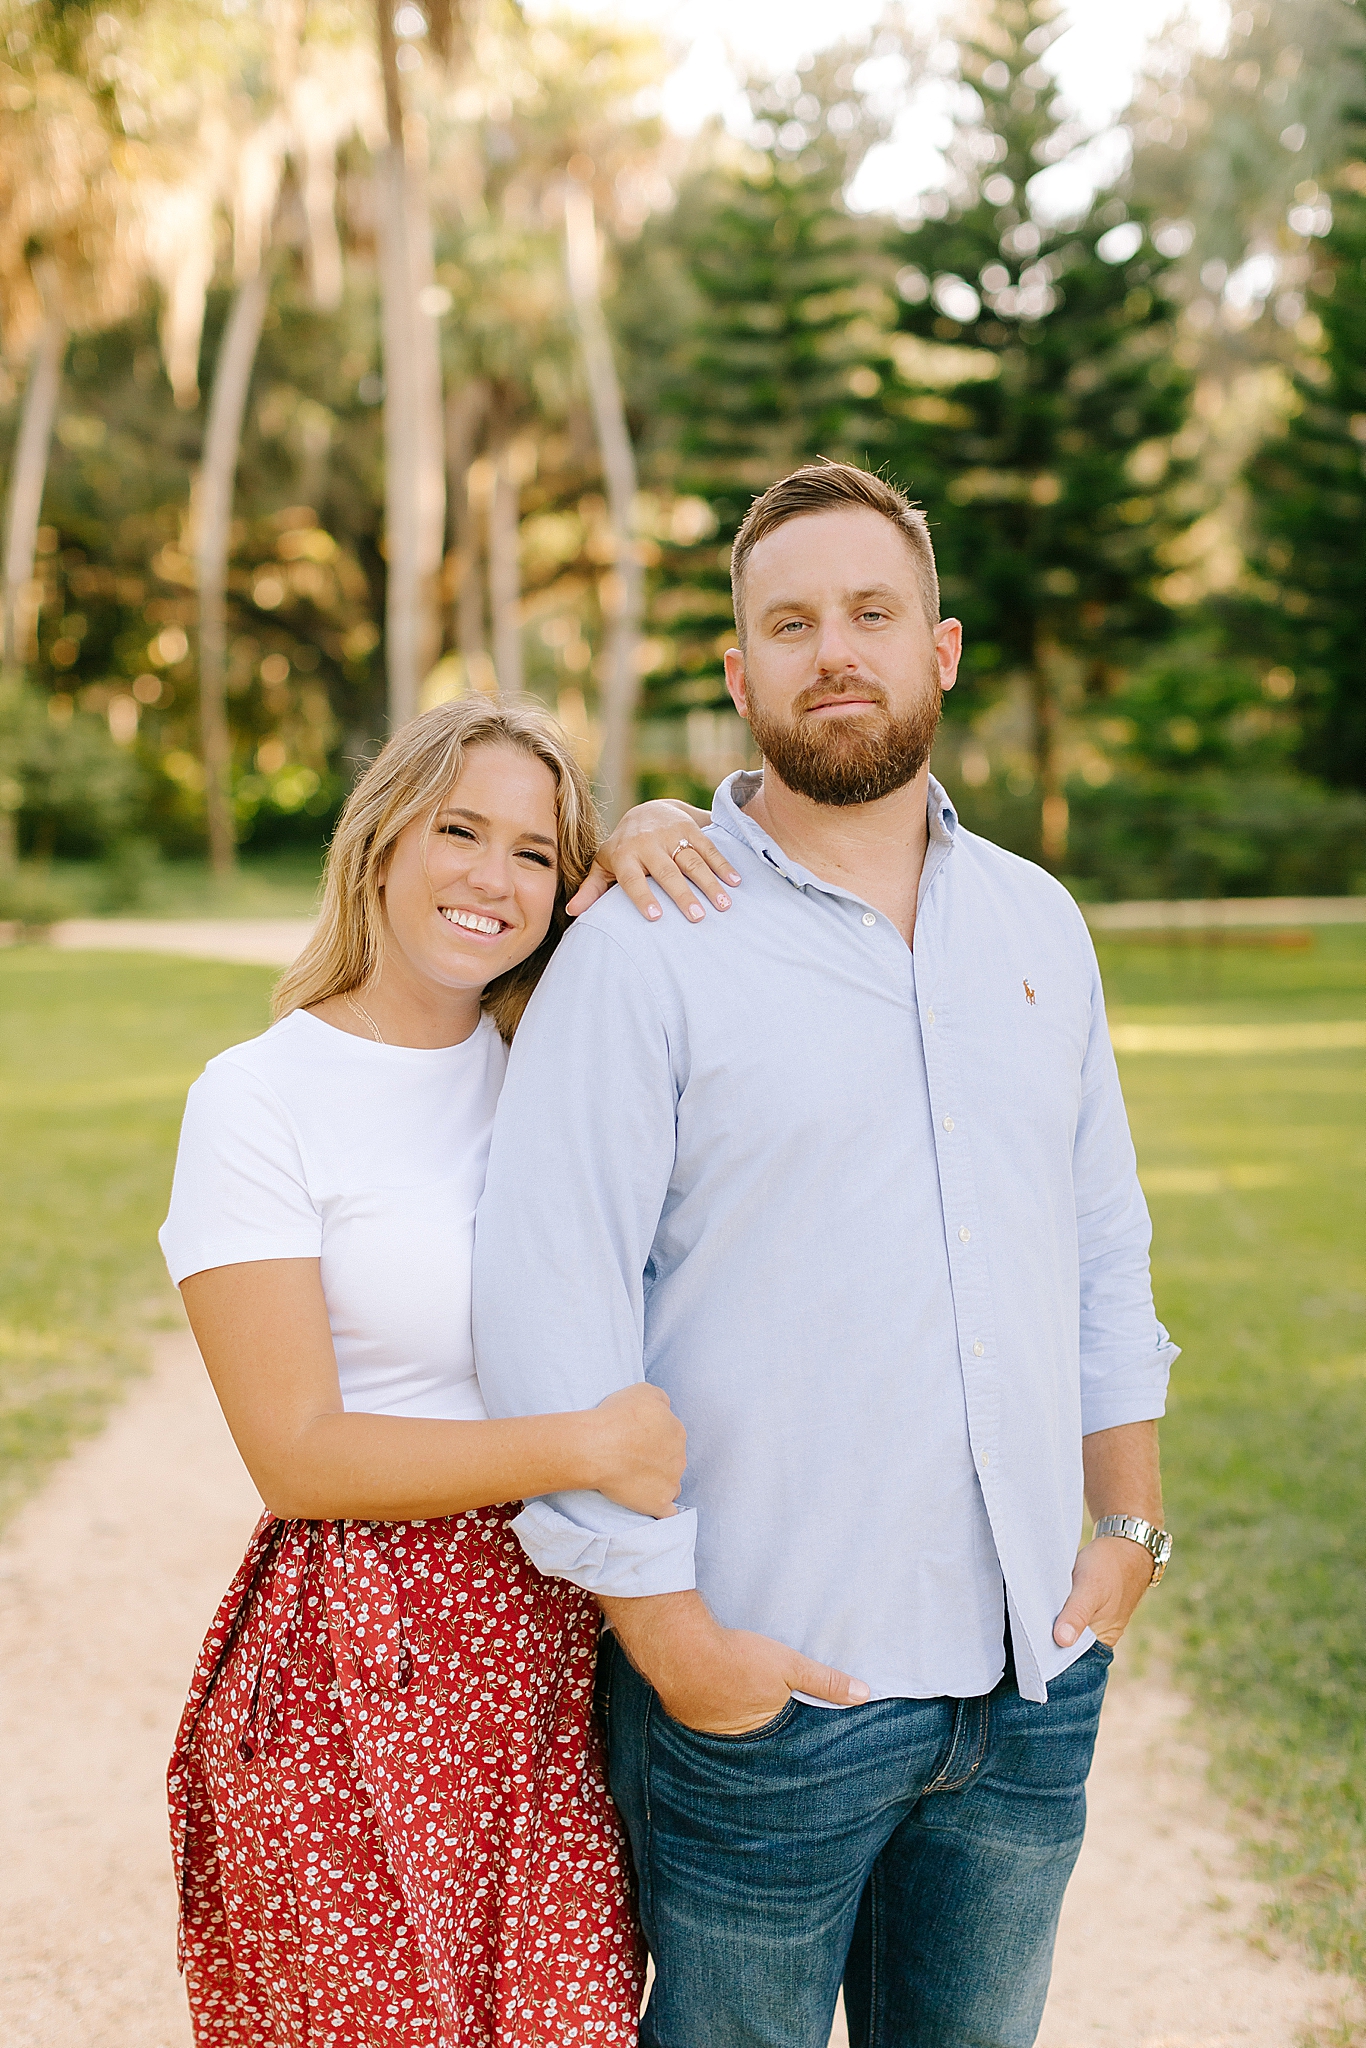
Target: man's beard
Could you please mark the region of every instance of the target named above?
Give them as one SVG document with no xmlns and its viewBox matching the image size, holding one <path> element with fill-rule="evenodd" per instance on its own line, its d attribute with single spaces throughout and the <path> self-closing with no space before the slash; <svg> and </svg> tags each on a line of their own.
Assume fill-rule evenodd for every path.
<svg viewBox="0 0 1366 2048">
<path fill-rule="evenodd" d="M 870 803 L 887 796 L 917 777 L 929 757 L 941 716 L 942 692 L 932 684 L 918 703 L 900 716 L 892 715 L 882 686 L 857 682 L 848 688 L 874 700 L 865 714 L 816 719 L 804 714 L 807 706 L 831 698 L 830 686 L 815 686 L 801 693 L 789 717 L 773 716 L 750 697 L 748 718 L 753 738 L 765 762 L 788 788 L 818 804 L 840 807 Z"/>
</svg>

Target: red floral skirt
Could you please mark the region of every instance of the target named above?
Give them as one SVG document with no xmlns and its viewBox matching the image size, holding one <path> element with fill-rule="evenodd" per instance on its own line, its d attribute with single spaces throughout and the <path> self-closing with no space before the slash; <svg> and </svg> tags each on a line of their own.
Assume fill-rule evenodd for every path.
<svg viewBox="0 0 1366 2048">
<path fill-rule="evenodd" d="M 393 1524 L 262 1520 L 201 1652 L 169 1771 L 172 1841 L 181 1900 L 180 1953 L 198 2048 L 633 2048 L 643 1973 L 623 1831 L 607 1792 L 592 1711 L 597 1612 L 574 1586 L 543 1578 L 523 1556 L 505 1506 L 432 1521 Z"/>
</svg>

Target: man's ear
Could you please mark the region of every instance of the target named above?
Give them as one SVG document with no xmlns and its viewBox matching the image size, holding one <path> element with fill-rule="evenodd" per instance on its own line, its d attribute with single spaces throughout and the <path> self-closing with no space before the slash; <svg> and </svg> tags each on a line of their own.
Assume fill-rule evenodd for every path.
<svg viewBox="0 0 1366 2048">
<path fill-rule="evenodd" d="M 723 658 L 726 686 L 740 716 L 747 719 L 747 708 L 745 678 L 745 656 L 739 648 L 727 649 Z"/>
<path fill-rule="evenodd" d="M 962 651 L 963 629 L 960 621 L 951 618 L 940 621 L 934 632 L 934 646 L 941 690 L 945 692 L 953 688 L 957 680 Z"/>
</svg>

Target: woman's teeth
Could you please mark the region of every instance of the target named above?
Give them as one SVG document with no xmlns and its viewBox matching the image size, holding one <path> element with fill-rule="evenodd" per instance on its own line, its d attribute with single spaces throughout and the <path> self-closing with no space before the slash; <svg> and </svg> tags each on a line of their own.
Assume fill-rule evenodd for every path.
<svg viewBox="0 0 1366 2048">
<path fill-rule="evenodd" d="M 503 921 L 479 916 L 471 912 L 439 906 L 440 913 L 445 920 L 461 928 L 485 935 L 496 936 L 505 928 Z"/>
</svg>

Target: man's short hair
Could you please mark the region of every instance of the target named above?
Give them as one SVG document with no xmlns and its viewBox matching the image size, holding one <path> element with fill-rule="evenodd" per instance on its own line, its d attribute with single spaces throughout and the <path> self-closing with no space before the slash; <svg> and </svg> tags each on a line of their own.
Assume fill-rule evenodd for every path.
<svg viewBox="0 0 1366 2048">
<path fill-rule="evenodd" d="M 935 560 L 926 517 L 900 490 L 882 478 L 848 463 L 824 461 L 803 466 L 775 483 L 753 501 L 737 533 L 731 556 L 731 584 L 737 632 L 742 648 L 747 637 L 743 578 L 751 552 L 760 541 L 789 521 L 807 515 L 841 509 L 868 509 L 881 515 L 898 529 L 911 554 L 928 622 L 932 629 L 939 623 L 939 589 Z"/>
</svg>

